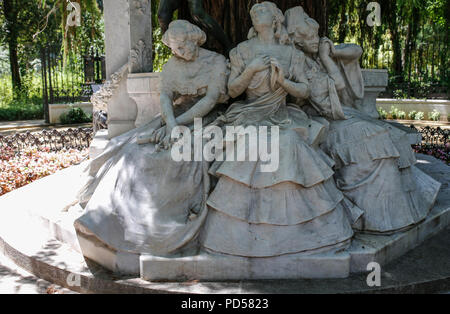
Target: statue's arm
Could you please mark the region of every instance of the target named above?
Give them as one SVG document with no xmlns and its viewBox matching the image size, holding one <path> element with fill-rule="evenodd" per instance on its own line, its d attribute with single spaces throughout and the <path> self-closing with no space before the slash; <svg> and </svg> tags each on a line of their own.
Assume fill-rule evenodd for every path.
<svg viewBox="0 0 450 314">
<path fill-rule="evenodd" d="M 214 107 L 218 101 L 220 96 L 220 92 L 219 88 L 213 86 L 209 86 L 206 95 L 202 98 L 192 107 L 187 111 L 182 114 L 176 118 L 176 125 L 187 125 L 193 122 L 195 118 L 201 118 L 207 115 Z"/>
<path fill-rule="evenodd" d="M 245 67 L 243 71 L 239 70 L 244 67 L 241 60 L 237 60 L 232 50 L 230 54 L 231 64 L 231 72 L 228 84 L 228 89 L 229 95 L 233 98 L 237 97 L 246 91 L 255 73 L 262 71 L 270 67 L 271 58 L 268 56 L 261 56 L 254 58 L 250 64 Z"/>
<path fill-rule="evenodd" d="M 173 110 L 173 93 L 170 93 L 166 91 L 162 91 L 160 96 L 160 100 L 161 114 L 168 127 L 172 128 L 177 125 L 177 123 Z"/>
<path fill-rule="evenodd" d="M 363 52 L 362 48 L 359 45 L 355 44 L 343 44 L 335 46 L 333 56 L 335 58 L 349 60 L 353 60 L 357 59 L 358 60 L 361 56 Z"/>
<path fill-rule="evenodd" d="M 337 50 L 333 43 L 330 39 L 324 37 L 320 39 L 319 49 L 319 53 L 320 59 L 322 63 L 326 69 L 329 76 L 334 80 L 335 84 L 336 90 L 343 90 L 346 86 L 345 80 L 341 73 L 341 72 L 334 59 L 335 58 L 340 58 L 336 56 Z M 350 52 L 348 51 L 345 53 L 347 54 Z"/>
<path fill-rule="evenodd" d="M 306 99 L 308 98 L 310 94 L 310 90 L 309 85 L 303 82 L 297 83 L 293 81 L 286 79 L 282 80 L 279 81 L 279 82 L 282 88 L 292 96 L 296 98 L 302 99 Z"/>
<path fill-rule="evenodd" d="M 235 98 L 245 92 L 249 85 L 254 74 L 253 70 L 251 68 L 247 67 L 241 74 L 237 74 L 235 70 L 234 72 L 232 66 L 232 73 L 231 73 L 229 81 L 228 86 L 229 95 L 233 98 Z"/>
</svg>

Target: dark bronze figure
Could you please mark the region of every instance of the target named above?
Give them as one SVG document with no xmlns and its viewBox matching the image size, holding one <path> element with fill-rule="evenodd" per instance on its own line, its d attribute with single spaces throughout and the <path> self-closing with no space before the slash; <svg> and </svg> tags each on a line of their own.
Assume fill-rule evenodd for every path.
<svg viewBox="0 0 450 314">
<path fill-rule="evenodd" d="M 187 1 L 191 15 L 194 21 L 198 24 L 208 32 L 215 38 L 220 42 L 227 52 L 231 50 L 232 46 L 231 42 L 228 37 L 225 33 L 220 25 L 210 15 L 206 13 L 203 7 L 203 0 L 161 0 L 158 11 L 158 16 L 159 22 L 163 32 L 165 32 L 168 28 L 169 23 L 172 21 L 173 15 L 176 10 L 180 8 L 182 1 Z"/>
</svg>

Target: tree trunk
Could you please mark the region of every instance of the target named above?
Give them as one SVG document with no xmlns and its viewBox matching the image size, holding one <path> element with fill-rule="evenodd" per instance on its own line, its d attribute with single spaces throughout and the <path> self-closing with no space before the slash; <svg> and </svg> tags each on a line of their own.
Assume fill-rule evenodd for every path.
<svg viewBox="0 0 450 314">
<path fill-rule="evenodd" d="M 21 88 L 21 81 L 19 64 L 18 59 L 18 44 L 17 42 L 18 34 L 16 26 L 17 22 L 17 15 L 18 11 L 17 4 L 15 0 L 4 0 L 3 3 L 4 14 L 6 22 L 7 36 L 7 40 L 9 51 L 9 57 L 13 89 L 16 91 Z"/>
<path fill-rule="evenodd" d="M 263 1 L 257 0 L 203 0 L 204 9 L 209 14 L 220 24 L 232 42 L 234 46 L 247 39 L 248 32 L 252 24 L 249 13 L 250 9 L 254 4 Z M 301 5 L 308 14 L 320 24 L 320 28 L 319 32 L 321 36 L 326 36 L 328 32 L 327 13 L 327 0 L 271 0 L 284 12 L 288 9 L 295 6 Z M 223 52 L 223 47 L 215 40 L 210 37 L 206 46 L 211 49 L 221 52 Z M 183 5 L 179 12 L 179 18 L 187 19 L 191 21 L 188 11 L 187 3 L 185 0 Z"/>
<path fill-rule="evenodd" d="M 402 72 L 403 72 L 402 61 L 401 36 L 398 25 L 397 20 L 397 5 L 396 1 L 382 1 L 381 6 L 387 8 L 383 11 L 387 14 L 382 15 L 383 21 L 388 25 L 391 36 L 392 52 L 393 52 L 392 63 L 392 68 L 396 83 L 399 83 L 403 81 Z"/>
</svg>

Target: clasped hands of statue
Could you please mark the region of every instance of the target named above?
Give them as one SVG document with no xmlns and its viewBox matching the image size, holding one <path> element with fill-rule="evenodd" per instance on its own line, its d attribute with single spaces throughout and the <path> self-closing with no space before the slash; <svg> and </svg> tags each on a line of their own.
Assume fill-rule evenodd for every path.
<svg viewBox="0 0 450 314">
<path fill-rule="evenodd" d="M 178 125 L 175 123 L 166 122 L 162 127 L 158 122 L 156 126 L 154 123 L 150 123 L 149 128 L 145 133 L 145 135 L 140 136 L 138 140 L 138 144 L 154 143 L 157 147 L 157 151 L 162 149 L 167 150 L 177 141 L 183 139 L 181 138 L 176 139 L 172 138 L 172 130 Z M 249 74 L 250 80 L 256 73 L 267 70 L 273 66 L 273 68 L 276 72 L 271 74 L 276 76 L 276 83 L 283 87 L 285 80 L 285 76 L 284 71 L 276 58 L 271 57 L 267 55 L 260 55 L 253 59 L 253 61 L 246 67 L 245 72 Z"/>
</svg>

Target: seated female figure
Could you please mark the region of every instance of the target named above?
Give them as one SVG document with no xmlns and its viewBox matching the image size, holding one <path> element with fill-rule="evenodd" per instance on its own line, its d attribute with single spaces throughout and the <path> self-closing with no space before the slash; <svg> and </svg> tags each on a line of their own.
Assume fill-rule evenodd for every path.
<svg viewBox="0 0 450 314">
<path fill-rule="evenodd" d="M 205 33 L 187 21 L 178 20 L 171 23 L 162 41 L 172 49 L 174 55 L 164 67 L 162 74 L 161 107 L 163 119 L 157 118 L 149 124 L 112 139 L 104 153 L 92 161 L 89 168 L 89 180 L 79 195 L 80 202 L 85 208 L 85 214 L 76 221 L 76 229 L 82 234 L 93 237 L 110 247 L 120 252 L 141 253 L 163 256 L 177 253 L 194 241 L 207 214 L 205 202 L 209 188 L 207 165 L 200 161 L 174 161 L 169 150 L 171 130 L 178 125 L 191 126 L 195 118 L 214 116 L 214 106 L 227 100 L 226 86 L 228 71 L 226 58 L 216 53 L 200 48 L 206 39 Z"/>
<path fill-rule="evenodd" d="M 287 29 L 297 48 L 305 53 L 307 77 L 311 87 L 311 93 L 307 101 L 300 99 L 299 104 L 310 109 L 309 114 L 324 117 L 329 121 L 329 130 L 326 140 L 321 147 L 335 160 L 335 178 L 338 187 L 351 202 L 350 206 L 355 218 L 354 228 L 361 231 L 376 233 L 391 233 L 413 226 L 425 218 L 432 207 L 440 187 L 439 183 L 415 167 L 415 157 L 405 133 L 383 121 L 372 118 L 358 109 L 357 101 L 363 99 L 364 87 L 359 62 L 362 50 L 359 46 L 350 44 L 335 46 L 327 37 L 319 40 L 318 31 L 319 25 L 304 12 L 302 7 L 296 7 L 286 11 Z M 362 210 L 363 216 L 356 214 Z"/>
<path fill-rule="evenodd" d="M 224 126 L 262 127 L 279 128 L 279 142 L 275 149 L 279 149 L 279 167 L 270 171 L 264 171 L 265 160 L 258 156 L 255 161 L 247 158 L 243 161 L 215 161 L 209 172 L 218 177 L 218 183 L 206 203 L 211 207 L 200 238 L 201 246 L 209 252 L 256 258 L 296 253 L 300 254 L 341 249 L 347 245 L 353 235 L 349 221 L 341 204 L 343 197 L 334 184 L 331 160 L 309 145 L 315 141 L 310 131 L 312 123 L 303 111 L 286 105 L 287 94 L 297 97 L 308 97 L 309 87 L 303 75 L 304 54 L 292 47 L 282 43 L 287 39 L 283 24 L 284 16 L 272 2 L 262 2 L 253 6 L 250 12 L 253 24 L 248 40 L 240 44 L 230 52 L 231 72 L 228 85 L 230 96 L 235 97 L 245 93 L 246 100 L 233 103 L 226 112 L 217 122 Z M 270 147 L 277 137 L 270 133 L 267 140 Z M 250 144 L 246 144 L 245 151 L 251 150 Z M 236 141 L 235 150 L 241 148 Z"/>
</svg>

